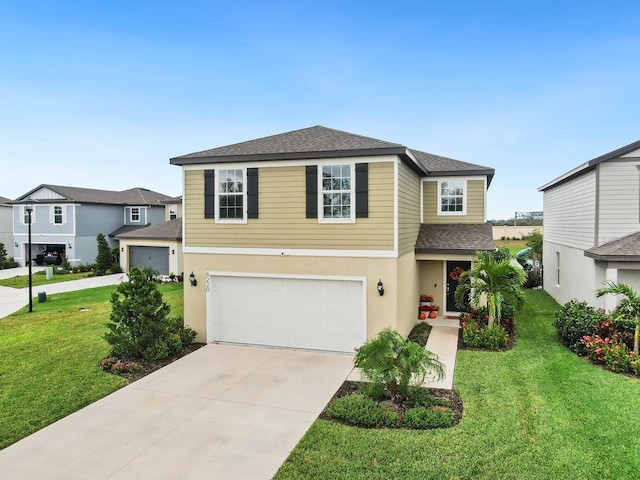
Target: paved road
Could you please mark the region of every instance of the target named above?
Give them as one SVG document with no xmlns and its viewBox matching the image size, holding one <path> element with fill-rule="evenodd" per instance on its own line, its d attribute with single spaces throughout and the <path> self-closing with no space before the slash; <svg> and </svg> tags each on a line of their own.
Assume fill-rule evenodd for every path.
<svg viewBox="0 0 640 480">
<path fill-rule="evenodd" d="M 38 292 L 45 292 L 49 295 L 53 294 L 80 290 L 109 285 L 115 285 L 126 279 L 126 274 L 120 273 L 121 274 L 108 275 L 46 285 L 37 286 L 33 287 L 32 291 L 34 298 L 38 296 Z M 0 286 L 0 319 L 17 311 L 28 304 L 28 288 L 18 289 Z M 0 278 L 10 278 L 21 275 L 28 275 L 28 267 L 19 267 L 19 268 L 0 270 Z M 36 272 L 44 269 L 44 267 L 34 267 L 32 271 Z"/>
</svg>

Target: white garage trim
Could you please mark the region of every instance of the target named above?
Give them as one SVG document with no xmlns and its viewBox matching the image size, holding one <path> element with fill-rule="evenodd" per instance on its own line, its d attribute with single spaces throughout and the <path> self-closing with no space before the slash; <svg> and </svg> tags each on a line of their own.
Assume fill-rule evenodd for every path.
<svg viewBox="0 0 640 480">
<path fill-rule="evenodd" d="M 367 277 L 348 277 L 311 275 L 216 272 L 206 273 L 206 339 L 208 343 L 217 342 L 242 343 L 293 348 L 347 352 L 351 353 L 366 340 L 367 328 Z M 345 307 L 345 316 L 341 317 L 336 310 Z M 251 295 L 252 288 L 256 293 L 255 297 Z M 224 277 L 230 280 L 222 284 Z"/>
</svg>

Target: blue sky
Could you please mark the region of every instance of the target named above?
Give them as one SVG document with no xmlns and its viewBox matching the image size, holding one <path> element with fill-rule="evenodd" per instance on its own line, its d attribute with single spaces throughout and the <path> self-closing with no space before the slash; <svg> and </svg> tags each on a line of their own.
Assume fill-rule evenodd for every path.
<svg viewBox="0 0 640 480">
<path fill-rule="evenodd" d="M 170 157 L 319 124 L 398 143 L 421 150 L 495 168 L 497 173 L 489 191 L 488 218 L 510 218 L 514 211 L 543 210 L 539 186 L 590 159 L 640 139 L 640 65 L 639 1 L 389 1 L 165 1 L 37 2 L 0 2 L 0 196 L 15 198 L 42 183 L 120 190 L 140 185 L 170 195 L 181 194 L 181 169 L 168 165 Z"/>
</svg>

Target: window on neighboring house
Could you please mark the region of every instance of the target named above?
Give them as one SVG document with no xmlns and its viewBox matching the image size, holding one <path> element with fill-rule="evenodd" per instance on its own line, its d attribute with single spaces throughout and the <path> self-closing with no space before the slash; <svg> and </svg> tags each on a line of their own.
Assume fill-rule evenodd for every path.
<svg viewBox="0 0 640 480">
<path fill-rule="evenodd" d="M 326 221 L 354 221 L 354 187 L 352 165 L 347 164 L 345 165 L 323 165 L 320 183 L 322 208 L 321 211 L 322 219 Z"/>
<path fill-rule="evenodd" d="M 244 176 L 243 169 L 222 169 L 216 171 L 217 181 L 217 197 L 218 201 L 217 220 L 244 221 L 245 217 L 244 199 L 245 195 L 244 186 Z"/>
<path fill-rule="evenodd" d="M 130 210 L 130 221 L 133 222 L 140 222 L 140 208 L 138 207 L 132 207 Z"/>
<path fill-rule="evenodd" d="M 63 207 L 61 206 L 54 206 L 53 209 L 53 223 L 57 225 L 59 225 L 63 224 Z"/>
<path fill-rule="evenodd" d="M 466 181 L 462 180 L 444 180 L 439 182 L 439 215 L 447 215 L 466 214 L 465 190 L 466 186 Z"/>
<path fill-rule="evenodd" d="M 24 225 L 28 225 L 29 221 L 29 215 L 26 206 L 23 206 L 22 213 L 23 211 L 23 223 Z M 36 217 L 36 212 L 35 205 L 32 209 L 31 214 L 31 224 L 35 223 Z"/>
<path fill-rule="evenodd" d="M 560 286 L 560 252 L 556 252 L 556 286 Z"/>
<path fill-rule="evenodd" d="M 169 205 L 169 219 L 172 220 L 177 218 L 177 205 Z"/>
</svg>

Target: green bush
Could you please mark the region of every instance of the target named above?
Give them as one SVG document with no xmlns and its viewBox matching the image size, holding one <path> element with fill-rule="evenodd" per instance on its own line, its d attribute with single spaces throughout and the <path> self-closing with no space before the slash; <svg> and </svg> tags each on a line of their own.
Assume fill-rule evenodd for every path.
<svg viewBox="0 0 640 480">
<path fill-rule="evenodd" d="M 498 350 L 507 346 L 508 334 L 502 326 L 495 324 L 490 327 L 484 326 L 473 320 L 468 322 L 462 322 L 462 339 L 466 346 L 470 348 L 474 348 L 494 350 Z"/>
<path fill-rule="evenodd" d="M 560 308 L 562 309 L 555 314 L 554 326 L 556 327 L 561 342 L 572 351 L 583 356 L 585 352 L 585 348 L 582 342 L 583 337 L 589 335 L 593 335 L 596 324 L 601 321 L 606 320 L 607 316 L 603 311 L 596 310 L 585 302 L 572 299 Z"/>
<path fill-rule="evenodd" d="M 385 388 L 384 384 L 378 383 L 365 382 L 361 382 L 358 389 L 362 394 L 376 402 L 382 400 L 385 394 Z"/>
<path fill-rule="evenodd" d="M 428 323 L 424 322 L 420 322 L 415 325 L 411 331 L 408 336 L 408 340 L 416 343 L 423 347 L 426 345 L 428 338 L 432 328 Z"/>
<path fill-rule="evenodd" d="M 349 424 L 361 427 L 374 428 L 388 427 L 396 425 L 399 420 L 398 414 L 383 407 L 377 404 L 372 400 L 360 394 L 353 394 L 333 400 L 327 408 L 327 415 L 332 418 L 337 419 Z"/>
<path fill-rule="evenodd" d="M 452 426 L 454 419 L 454 413 L 447 407 L 441 407 L 439 406 L 434 408 L 418 407 L 407 410 L 404 417 L 404 422 L 409 428 L 418 429 L 447 428 Z"/>
<path fill-rule="evenodd" d="M 408 389 L 405 401 L 405 403 L 414 407 L 423 406 L 430 406 L 434 400 L 434 398 L 427 389 L 421 387 L 413 386 Z"/>
<path fill-rule="evenodd" d="M 523 284 L 523 288 L 534 288 L 539 287 L 543 285 L 543 278 L 541 272 L 534 269 L 527 272 L 526 278 Z"/>
<path fill-rule="evenodd" d="M 116 292 L 111 296 L 112 310 L 110 317 L 110 321 L 107 325 L 109 331 L 105 334 L 104 338 L 112 347 L 112 355 L 123 358 L 151 360 L 158 360 L 178 352 L 183 345 L 193 340 L 195 333 L 190 329 L 185 329 L 181 316 L 173 318 L 168 316 L 170 308 L 163 300 L 156 284 L 148 273 L 134 267 L 129 274 L 129 281 L 119 283 Z"/>
</svg>

